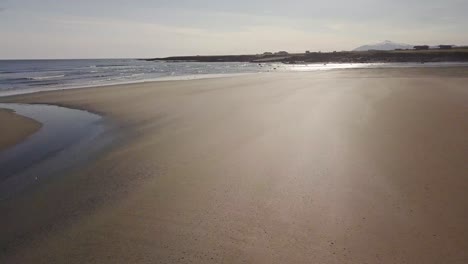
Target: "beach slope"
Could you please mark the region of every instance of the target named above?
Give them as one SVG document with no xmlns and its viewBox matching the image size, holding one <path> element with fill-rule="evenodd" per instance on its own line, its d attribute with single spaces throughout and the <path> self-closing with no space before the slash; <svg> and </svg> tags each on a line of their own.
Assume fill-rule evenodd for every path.
<svg viewBox="0 0 468 264">
<path fill-rule="evenodd" d="M 0 262 L 7 263 L 357 263 L 468 263 L 468 166 L 467 162 L 468 150 L 468 72 L 466 68 L 409 69 L 381 69 L 263 74 L 202 80 L 159 82 L 41 93 L 0 99 L 4 101 L 58 104 L 100 113 L 124 136 L 106 153 L 88 163 L 11 200 L 0 202 Z"/>
</svg>

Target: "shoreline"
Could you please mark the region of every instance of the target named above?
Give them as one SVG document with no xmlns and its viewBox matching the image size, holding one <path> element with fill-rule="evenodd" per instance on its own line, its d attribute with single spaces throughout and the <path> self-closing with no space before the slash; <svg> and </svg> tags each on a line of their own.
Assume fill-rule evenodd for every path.
<svg viewBox="0 0 468 264">
<path fill-rule="evenodd" d="M 184 81 L 157 82 L 44 92 L 0 98 L 4 102 L 56 104 L 98 113 L 115 122 L 114 131 L 127 130 L 127 138 L 79 167 L 16 199 L 0 202 L 1 219 L 0 259 L 8 263 L 85 263 L 132 263 L 156 260 L 171 263 L 187 259 L 195 263 L 311 263 L 315 262 L 336 263 L 454 262 L 468 258 L 465 249 L 468 245 L 466 189 L 468 185 L 465 175 L 467 142 L 466 101 L 468 97 L 466 68 L 417 68 L 413 69 L 367 69 L 267 74 Z"/>
<path fill-rule="evenodd" d="M 315 62 L 300 64 L 288 64 L 280 63 L 279 65 L 292 67 L 291 69 L 287 70 L 276 69 L 271 71 L 263 72 L 255 72 L 233 73 L 226 74 L 222 73 L 212 74 L 199 74 L 191 75 L 167 76 L 156 78 L 123 82 L 119 82 L 103 84 L 89 85 L 81 85 L 65 87 L 57 87 L 30 89 L 5 91 L 0 92 L 0 98 L 24 95 L 33 93 L 55 91 L 62 91 L 76 89 L 96 88 L 114 86 L 139 84 L 159 82 L 182 81 L 201 80 L 206 79 L 227 78 L 246 75 L 281 73 L 290 73 L 332 71 L 355 70 L 374 70 L 397 69 L 418 69 L 433 68 L 437 69 L 452 68 L 468 68 L 468 62 L 459 61 L 461 62 L 428 62 L 424 64 L 409 62 L 401 62 L 403 63 L 393 62 L 353 63 L 342 62 L 332 63 L 334 62 L 325 63 L 325 68 L 323 63 L 319 62 Z M 320 66 L 317 68 L 311 68 L 311 66 Z M 250 63 L 254 64 L 258 63 Z"/>
<path fill-rule="evenodd" d="M 189 75 L 173 76 L 175 77 L 167 76 L 158 78 L 123 82 L 105 84 L 91 85 L 78 86 L 62 87 L 58 87 L 39 89 L 12 90 L 11 92 L 0 92 L 0 98 L 7 97 L 24 95 L 42 92 L 46 92 L 61 91 L 77 89 L 97 88 L 101 88 L 105 87 L 123 85 L 128 85 L 148 83 L 158 82 L 179 81 L 185 81 L 198 80 L 209 79 L 224 78 L 240 76 L 252 74 L 257 74 L 255 73 L 234 73 L 230 74 L 209 74 Z"/>
</svg>

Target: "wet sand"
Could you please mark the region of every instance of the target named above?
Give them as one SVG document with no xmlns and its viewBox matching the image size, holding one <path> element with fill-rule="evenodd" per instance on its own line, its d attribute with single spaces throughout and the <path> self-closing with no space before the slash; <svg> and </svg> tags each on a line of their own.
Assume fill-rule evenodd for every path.
<svg viewBox="0 0 468 264">
<path fill-rule="evenodd" d="M 464 263 L 468 262 L 468 162 L 468 68 L 448 69 L 397 69 L 329 71 L 324 72 L 260 74 L 228 78 L 150 83 L 41 93 L 0 99 L 2 101 L 51 103 L 89 110 L 103 115 L 116 124 L 115 128 L 126 135 L 113 149 L 85 166 L 13 199 L 0 202 L 0 263 Z"/>
<path fill-rule="evenodd" d="M 7 109 L 0 109 L 0 122 L 1 126 L 0 133 L 1 131 L 0 142 L 0 151 L 12 146 L 24 140 L 31 135 L 40 129 L 41 125 L 40 123 L 32 119 L 15 114 L 14 112 Z"/>
</svg>

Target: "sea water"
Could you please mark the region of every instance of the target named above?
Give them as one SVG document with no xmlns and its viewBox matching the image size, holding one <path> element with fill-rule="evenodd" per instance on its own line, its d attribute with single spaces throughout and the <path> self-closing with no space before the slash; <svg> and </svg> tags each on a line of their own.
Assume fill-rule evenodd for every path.
<svg viewBox="0 0 468 264">
<path fill-rule="evenodd" d="M 414 67 L 468 66 L 464 63 L 375 63 L 309 64 L 256 63 L 224 62 L 207 63 L 189 62 L 174 62 L 148 61 L 133 59 L 89 59 L 87 60 L 0 60 L 0 96 L 33 92 L 38 91 L 109 85 L 117 84 L 143 82 L 159 80 L 167 80 L 201 78 L 223 76 L 237 74 L 267 72 L 302 71 L 310 71 L 357 68 Z"/>
</svg>

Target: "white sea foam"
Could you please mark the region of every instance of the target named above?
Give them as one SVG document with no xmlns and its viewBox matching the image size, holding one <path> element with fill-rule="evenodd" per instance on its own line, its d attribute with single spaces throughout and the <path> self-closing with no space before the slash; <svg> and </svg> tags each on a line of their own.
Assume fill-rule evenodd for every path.
<svg viewBox="0 0 468 264">
<path fill-rule="evenodd" d="M 65 75 L 55 75 L 51 76 L 44 76 L 34 77 L 30 77 L 27 79 L 36 80 L 44 80 L 53 79 L 65 77 Z"/>
</svg>

